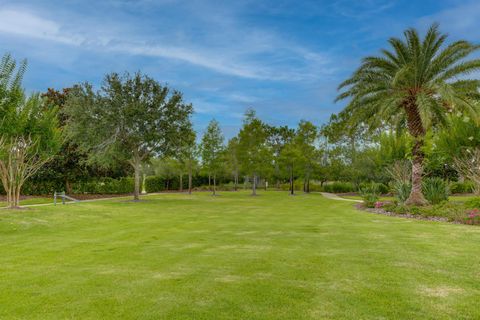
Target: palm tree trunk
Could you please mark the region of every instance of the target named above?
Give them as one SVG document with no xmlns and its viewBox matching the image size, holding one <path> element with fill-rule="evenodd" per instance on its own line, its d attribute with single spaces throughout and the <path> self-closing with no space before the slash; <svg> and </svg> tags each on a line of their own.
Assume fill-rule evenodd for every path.
<svg viewBox="0 0 480 320">
<path fill-rule="evenodd" d="M 407 118 L 407 126 L 410 134 L 414 137 L 415 141 L 412 151 L 412 180 L 411 178 L 412 186 L 411 192 L 405 203 L 408 205 L 418 205 L 420 206 L 428 204 L 428 203 L 423 194 L 422 189 L 423 162 L 424 158 L 424 153 L 422 149 L 424 145 L 424 139 L 426 132 L 423 126 L 421 118 L 417 106 L 413 103 L 411 103 L 405 107 Z"/>
</svg>

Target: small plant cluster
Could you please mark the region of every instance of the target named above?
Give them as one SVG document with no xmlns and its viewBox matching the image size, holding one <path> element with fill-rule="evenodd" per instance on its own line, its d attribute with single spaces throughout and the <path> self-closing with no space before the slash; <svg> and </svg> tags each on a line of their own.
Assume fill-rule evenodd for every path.
<svg viewBox="0 0 480 320">
<path fill-rule="evenodd" d="M 466 224 L 475 225 L 479 225 L 480 223 L 480 209 L 476 208 L 474 209 L 469 211 L 468 214 L 468 215 L 465 221 Z"/>
<path fill-rule="evenodd" d="M 379 209 L 384 207 L 385 206 L 385 202 L 379 201 L 377 201 L 374 206 L 376 209 Z"/>
<path fill-rule="evenodd" d="M 376 207 L 377 204 L 379 199 L 380 193 L 380 191 L 378 185 L 374 183 L 373 183 L 366 185 L 360 189 L 360 193 L 365 205 L 367 208 L 371 208 Z"/>
<path fill-rule="evenodd" d="M 430 204 L 438 204 L 444 201 L 448 200 L 449 191 L 449 187 L 447 183 L 442 179 L 437 177 L 433 177 L 424 179 L 422 186 L 422 191 L 425 198 Z M 409 196 L 411 191 L 411 183 L 407 181 L 396 181 L 392 184 L 392 188 L 399 203 L 405 203 Z"/>
<path fill-rule="evenodd" d="M 438 204 L 444 201 L 448 201 L 449 189 L 447 183 L 442 179 L 438 177 L 434 177 L 432 178 L 428 178 L 424 179 L 422 187 L 423 194 L 430 204 Z"/>
</svg>

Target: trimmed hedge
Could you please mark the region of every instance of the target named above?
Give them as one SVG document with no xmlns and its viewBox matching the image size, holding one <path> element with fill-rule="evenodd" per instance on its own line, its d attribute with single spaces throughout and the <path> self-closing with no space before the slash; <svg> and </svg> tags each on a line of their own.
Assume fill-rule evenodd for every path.
<svg viewBox="0 0 480 320">
<path fill-rule="evenodd" d="M 180 190 L 180 177 L 175 177 L 170 179 L 166 179 L 163 177 L 154 176 L 150 176 L 145 178 L 145 190 L 147 193 L 167 191 L 168 190 Z M 200 176 L 192 176 L 192 187 L 197 188 L 203 185 L 208 185 L 208 177 Z M 189 176 L 185 175 L 182 180 L 183 190 L 188 189 L 188 177 Z M 220 181 L 216 182 L 220 184 Z"/>
<path fill-rule="evenodd" d="M 21 191 L 22 195 L 43 195 L 52 194 L 56 191 L 64 191 L 64 183 L 58 181 L 52 180 L 53 181 L 43 180 L 40 181 L 36 180 L 27 180 L 23 186 Z M 1 189 L 2 195 L 6 193 L 1 185 Z"/>
<path fill-rule="evenodd" d="M 134 179 L 129 177 L 117 179 L 109 178 L 105 178 L 93 181 L 81 182 L 74 183 L 72 186 L 73 193 L 81 193 L 104 194 L 119 194 L 132 193 L 134 189 Z"/>
<path fill-rule="evenodd" d="M 333 182 L 332 183 L 324 184 L 323 189 L 325 192 L 334 193 L 346 193 L 358 191 L 357 190 L 352 182 Z"/>
</svg>

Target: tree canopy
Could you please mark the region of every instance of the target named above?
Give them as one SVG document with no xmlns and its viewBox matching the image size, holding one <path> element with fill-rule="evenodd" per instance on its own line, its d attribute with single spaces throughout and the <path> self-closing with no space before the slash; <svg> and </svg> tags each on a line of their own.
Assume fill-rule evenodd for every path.
<svg viewBox="0 0 480 320">
<path fill-rule="evenodd" d="M 139 200 L 140 176 L 140 164 L 155 155 L 168 155 L 173 153 L 179 144 L 181 136 L 191 128 L 190 117 L 193 110 L 191 104 L 184 103 L 181 93 L 160 84 L 155 80 L 139 73 L 132 75 L 126 73 L 121 76 L 115 72 L 106 76 L 100 91 L 94 91 L 93 87 L 87 83 L 77 85 L 73 88 L 66 105 L 65 112 L 68 117 L 68 131 L 70 138 L 78 144 L 80 148 L 88 153 L 90 161 L 106 164 L 115 161 L 127 161 L 134 168 L 135 176 L 134 200 Z"/>
</svg>

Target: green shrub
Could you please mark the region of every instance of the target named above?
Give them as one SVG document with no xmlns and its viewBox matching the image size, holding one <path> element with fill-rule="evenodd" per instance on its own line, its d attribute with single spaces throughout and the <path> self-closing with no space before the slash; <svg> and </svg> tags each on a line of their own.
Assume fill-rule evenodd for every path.
<svg viewBox="0 0 480 320">
<path fill-rule="evenodd" d="M 437 204 L 443 201 L 448 200 L 448 196 L 449 192 L 447 183 L 443 179 L 436 177 L 428 178 L 423 180 L 422 190 L 425 197 L 431 204 Z"/>
<path fill-rule="evenodd" d="M 375 207 L 375 203 L 379 200 L 379 196 L 380 194 L 378 184 L 374 183 L 370 183 L 372 184 L 366 185 L 360 190 L 360 194 L 364 202 L 366 207 L 371 208 Z"/>
<path fill-rule="evenodd" d="M 363 182 L 364 183 L 360 183 L 358 190 L 359 192 L 364 188 L 369 186 L 373 184 L 376 185 L 379 194 L 388 194 L 390 190 L 389 191 L 389 187 L 382 183 L 378 183 L 374 182 L 367 183 Z"/>
<path fill-rule="evenodd" d="M 23 186 L 21 191 L 22 195 L 47 195 L 52 194 L 56 191 L 59 192 L 65 190 L 64 183 L 57 181 L 41 180 L 27 180 Z M 5 193 L 2 185 L 0 187 L 3 195 Z"/>
<path fill-rule="evenodd" d="M 73 193 L 79 193 L 102 194 L 123 194 L 132 193 L 134 188 L 134 182 L 133 178 L 125 177 L 118 179 L 108 178 L 104 178 L 92 181 L 79 182 L 72 184 L 72 189 Z"/>
<path fill-rule="evenodd" d="M 465 206 L 468 208 L 472 209 L 476 208 L 480 209 L 480 197 L 475 197 L 477 198 L 473 198 L 465 202 Z"/>
<path fill-rule="evenodd" d="M 343 193 L 354 192 L 355 188 L 353 184 L 349 182 L 333 182 L 324 185 L 323 189 L 325 192 L 336 193 Z"/>
<path fill-rule="evenodd" d="M 148 193 L 160 192 L 165 190 L 165 182 L 164 178 L 156 176 L 147 176 L 145 180 L 145 191 Z"/>
<path fill-rule="evenodd" d="M 446 201 L 435 205 L 422 207 L 420 210 L 422 215 L 426 217 L 442 217 L 446 218 L 450 221 L 454 221 L 462 223 L 465 223 L 465 218 L 467 217 L 465 205 L 461 203 L 447 202 Z"/>
<path fill-rule="evenodd" d="M 409 196 L 411 191 L 411 183 L 407 182 L 398 181 L 393 183 L 392 187 L 394 191 L 396 197 L 400 203 L 405 203 Z"/>
<path fill-rule="evenodd" d="M 467 181 L 463 182 L 451 182 L 449 186 L 449 189 L 452 194 L 465 193 L 473 193 L 475 188 L 474 183 L 470 181 Z"/>
</svg>

